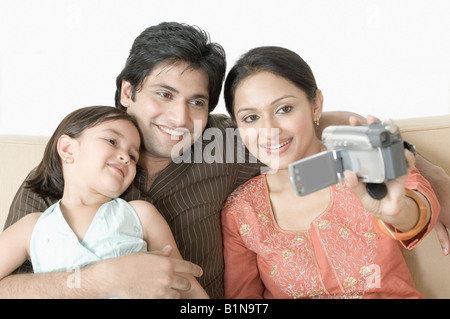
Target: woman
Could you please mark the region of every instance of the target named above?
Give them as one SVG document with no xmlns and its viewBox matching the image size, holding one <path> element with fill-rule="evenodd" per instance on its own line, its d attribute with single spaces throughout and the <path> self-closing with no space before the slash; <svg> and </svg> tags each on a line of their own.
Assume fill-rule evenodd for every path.
<svg viewBox="0 0 450 319">
<path fill-rule="evenodd" d="M 316 133 L 316 127 L 322 114 L 323 96 L 308 65 L 294 52 L 278 47 L 262 47 L 251 50 L 240 58 L 227 76 L 224 93 L 227 110 L 236 122 L 243 142 L 251 153 L 270 168 L 270 173 L 257 176 L 240 187 L 229 197 L 222 211 L 225 265 L 225 298 L 299 298 L 303 297 L 370 298 L 421 298 L 421 294 L 415 289 L 402 253 L 402 247 L 411 248 L 434 226 L 439 210 L 439 204 L 429 184 L 414 167 L 414 155 L 406 150 L 409 174 L 387 183 L 388 193 L 383 200 L 375 200 L 368 195 L 364 184 L 359 182 L 355 174 L 345 171 L 346 182 L 329 187 L 304 197 L 297 197 L 292 189 L 287 168 L 289 163 L 325 150 Z M 393 238 L 402 238 L 401 242 Z"/>
</svg>

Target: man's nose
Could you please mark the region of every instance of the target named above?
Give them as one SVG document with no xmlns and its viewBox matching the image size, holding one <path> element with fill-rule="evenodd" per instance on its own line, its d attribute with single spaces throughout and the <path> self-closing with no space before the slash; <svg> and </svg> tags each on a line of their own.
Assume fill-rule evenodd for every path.
<svg viewBox="0 0 450 319">
<path fill-rule="evenodd" d="M 172 125 L 176 127 L 184 127 L 187 122 L 188 122 L 189 112 L 189 106 L 188 106 L 186 101 L 182 100 L 179 100 L 169 106 L 168 115 Z"/>
</svg>

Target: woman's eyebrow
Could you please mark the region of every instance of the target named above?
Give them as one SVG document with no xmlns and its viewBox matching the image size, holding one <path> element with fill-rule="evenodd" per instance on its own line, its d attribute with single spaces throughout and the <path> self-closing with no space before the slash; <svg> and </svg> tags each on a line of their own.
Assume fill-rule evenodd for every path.
<svg viewBox="0 0 450 319">
<path fill-rule="evenodd" d="M 273 105 L 283 100 L 283 99 L 295 97 L 296 96 L 290 95 L 284 95 L 274 100 L 269 104 L 272 105 Z M 238 114 L 241 112 L 247 111 L 251 111 L 256 110 L 259 108 L 246 107 L 245 108 L 241 108 L 237 113 Z"/>
</svg>

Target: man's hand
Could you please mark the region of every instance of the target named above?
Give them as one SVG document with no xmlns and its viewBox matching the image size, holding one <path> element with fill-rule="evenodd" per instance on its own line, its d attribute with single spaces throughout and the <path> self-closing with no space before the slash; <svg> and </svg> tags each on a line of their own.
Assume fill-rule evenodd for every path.
<svg viewBox="0 0 450 319">
<path fill-rule="evenodd" d="M 169 257 L 172 251 L 172 246 L 167 246 L 161 250 L 145 253 L 135 253 L 111 259 L 104 263 L 103 267 L 107 267 L 106 272 L 112 271 L 113 275 L 108 281 L 105 288 L 112 284 L 114 288 L 107 295 L 125 298 L 157 298 L 159 299 L 180 298 L 180 292 L 190 290 L 190 281 L 179 273 L 190 274 L 196 277 L 200 277 L 203 273 L 200 267 L 190 262 Z"/>
<path fill-rule="evenodd" d="M 197 277 L 202 276 L 202 269 L 193 263 L 179 259 L 168 257 L 172 251 L 172 247 L 168 246 L 158 251 L 137 253 L 125 255 L 115 258 L 107 259 L 80 269 L 79 273 L 74 274 L 65 271 L 50 273 L 8 275 L 0 281 L 0 298 L 106 298 L 110 297 L 131 298 L 179 298 L 182 291 L 190 290 L 190 281 L 179 274 L 181 273 L 190 274 Z M 70 285 L 69 280 L 76 275 L 79 286 Z"/>
<path fill-rule="evenodd" d="M 450 252 L 450 239 L 448 231 L 450 228 L 450 178 L 442 168 L 435 165 L 420 156 L 417 156 L 416 165 L 420 172 L 430 183 L 437 197 L 440 204 L 440 215 L 434 227 L 444 255 L 448 255 Z"/>
</svg>

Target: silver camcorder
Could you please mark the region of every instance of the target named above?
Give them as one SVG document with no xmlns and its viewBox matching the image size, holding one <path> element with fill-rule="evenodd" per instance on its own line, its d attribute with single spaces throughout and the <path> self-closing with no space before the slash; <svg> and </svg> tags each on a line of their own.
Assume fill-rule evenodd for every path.
<svg viewBox="0 0 450 319">
<path fill-rule="evenodd" d="M 323 131 L 322 140 L 328 150 L 290 164 L 288 168 L 292 185 L 296 194 L 300 196 L 304 196 L 344 180 L 343 171 L 350 170 L 357 174 L 359 180 L 367 184 L 369 193 L 373 198 L 380 199 L 384 197 L 386 193 L 385 182 L 406 174 L 407 168 L 404 152 L 404 144 L 396 125 L 392 123 L 378 122 L 370 125 L 354 126 L 330 126 Z"/>
</svg>

